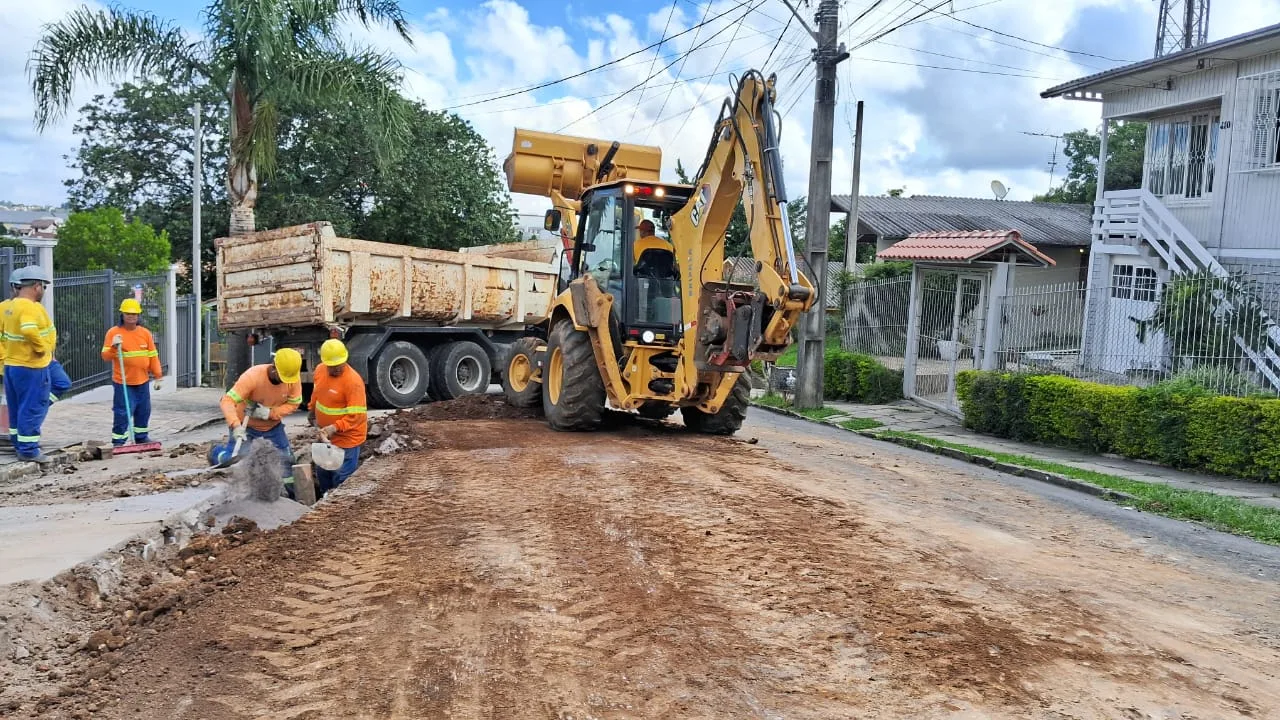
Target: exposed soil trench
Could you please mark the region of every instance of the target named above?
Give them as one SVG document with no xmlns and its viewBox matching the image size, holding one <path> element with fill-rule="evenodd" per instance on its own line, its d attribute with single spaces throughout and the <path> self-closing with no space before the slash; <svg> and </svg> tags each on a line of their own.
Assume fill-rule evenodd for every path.
<svg viewBox="0 0 1280 720">
<path fill-rule="evenodd" d="M 594 435 L 556 434 L 531 419 L 427 420 L 407 414 L 396 429 L 422 439 L 424 450 L 372 459 L 341 496 L 296 524 L 221 554 L 217 563 L 233 563 L 239 581 L 164 621 L 161 631 L 110 654 L 111 677 L 82 678 L 38 708 L 39 717 L 175 718 L 837 718 L 860 717 L 1211 718 L 1280 716 L 1276 649 L 1206 602 L 1199 627 L 1145 632 L 1103 595 L 1066 591 L 1032 575 L 1008 578 L 1005 567 L 972 562 L 972 546 L 985 542 L 980 528 L 963 541 L 838 484 L 859 467 L 802 466 L 747 445 L 644 424 Z M 1133 552 L 1131 600 L 1158 596 L 1170 570 Z M 1063 573 L 1075 585 L 1088 573 L 1103 588 L 1116 580 L 1079 563 Z M 1043 548 L 1020 548 L 1050 568 L 1062 546 L 1046 540 Z M 1095 537 L 1061 539 L 1084 551 Z"/>
</svg>

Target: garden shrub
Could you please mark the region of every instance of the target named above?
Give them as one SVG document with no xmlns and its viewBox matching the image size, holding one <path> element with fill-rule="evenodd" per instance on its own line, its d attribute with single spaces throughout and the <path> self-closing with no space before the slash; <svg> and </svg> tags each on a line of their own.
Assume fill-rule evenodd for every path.
<svg viewBox="0 0 1280 720">
<path fill-rule="evenodd" d="M 875 358 L 869 355 L 841 350 L 837 347 L 826 350 L 824 365 L 824 395 L 825 399 L 877 404 L 890 402 L 902 398 L 902 372 L 888 369 Z"/>
<path fill-rule="evenodd" d="M 1170 465 L 1259 480 L 1280 480 L 1280 399 L 1256 397 L 1246 398 L 1214 395 L 1201 384 L 1182 378 L 1145 388 L 1108 386 L 1060 376 L 968 371 L 957 377 L 957 390 L 967 427 L 982 433 L 1099 453 L 1108 452 Z"/>
</svg>

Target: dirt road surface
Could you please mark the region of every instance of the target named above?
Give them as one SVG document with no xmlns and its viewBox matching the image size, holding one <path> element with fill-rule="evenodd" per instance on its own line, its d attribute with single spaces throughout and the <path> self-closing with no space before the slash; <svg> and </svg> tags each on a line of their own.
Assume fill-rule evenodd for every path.
<svg viewBox="0 0 1280 720">
<path fill-rule="evenodd" d="M 493 419 L 423 422 L 416 427 L 425 449 L 371 461 L 345 491 L 300 522 L 209 561 L 233 569 L 239 581 L 157 624 L 158 632 L 113 653 L 39 710 L 42 717 L 239 719 L 378 718 L 1272 718 L 1280 717 L 1280 608 L 1275 599 L 1280 556 L 1259 546 L 1088 500 L 1059 498 L 997 479 L 989 472 L 756 412 L 738 440 L 710 439 L 647 423 L 592 435 L 552 433 L 536 419 Z"/>
</svg>

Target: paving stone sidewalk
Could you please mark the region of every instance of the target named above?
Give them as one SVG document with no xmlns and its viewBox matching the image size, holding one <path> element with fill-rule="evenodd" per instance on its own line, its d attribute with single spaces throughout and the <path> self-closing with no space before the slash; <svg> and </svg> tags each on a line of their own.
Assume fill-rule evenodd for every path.
<svg viewBox="0 0 1280 720">
<path fill-rule="evenodd" d="M 827 401 L 824 405 L 841 413 L 825 418 L 825 422 L 837 425 L 852 418 L 867 418 L 883 423 L 883 430 L 896 430 L 998 452 L 1028 456 L 1077 468 L 1144 482 L 1161 483 L 1182 489 L 1199 490 L 1235 497 L 1252 504 L 1280 509 L 1280 484 L 1255 482 L 1219 476 L 1186 472 L 1158 465 L 1112 456 L 1102 456 L 981 435 L 963 427 L 957 418 L 905 401 L 884 405 L 866 405 Z"/>
<path fill-rule="evenodd" d="M 42 428 L 42 448 L 49 452 L 88 441 L 110 442 L 112 418 L 112 389 L 108 386 L 96 388 L 53 404 Z M 225 391 L 215 388 L 183 388 L 175 391 L 161 392 L 152 394 L 151 438 L 167 444 L 180 439 L 184 434 L 206 423 L 220 422 L 221 413 L 217 404 Z M 16 455 L 7 448 L 0 455 L 0 467 L 18 462 Z"/>
</svg>

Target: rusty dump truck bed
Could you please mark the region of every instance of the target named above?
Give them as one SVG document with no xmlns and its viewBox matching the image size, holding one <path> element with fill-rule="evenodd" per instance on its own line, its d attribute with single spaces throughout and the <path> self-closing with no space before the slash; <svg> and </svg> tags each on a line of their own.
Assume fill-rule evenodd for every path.
<svg viewBox="0 0 1280 720">
<path fill-rule="evenodd" d="M 329 223 L 319 222 L 217 240 L 219 326 L 225 330 L 282 328 L 330 325 L 373 325 L 384 324 L 470 327 L 491 329 L 516 328 L 543 320 L 556 291 L 557 279 L 553 248 L 527 243 L 470 248 L 459 253 L 337 237 Z"/>
</svg>

